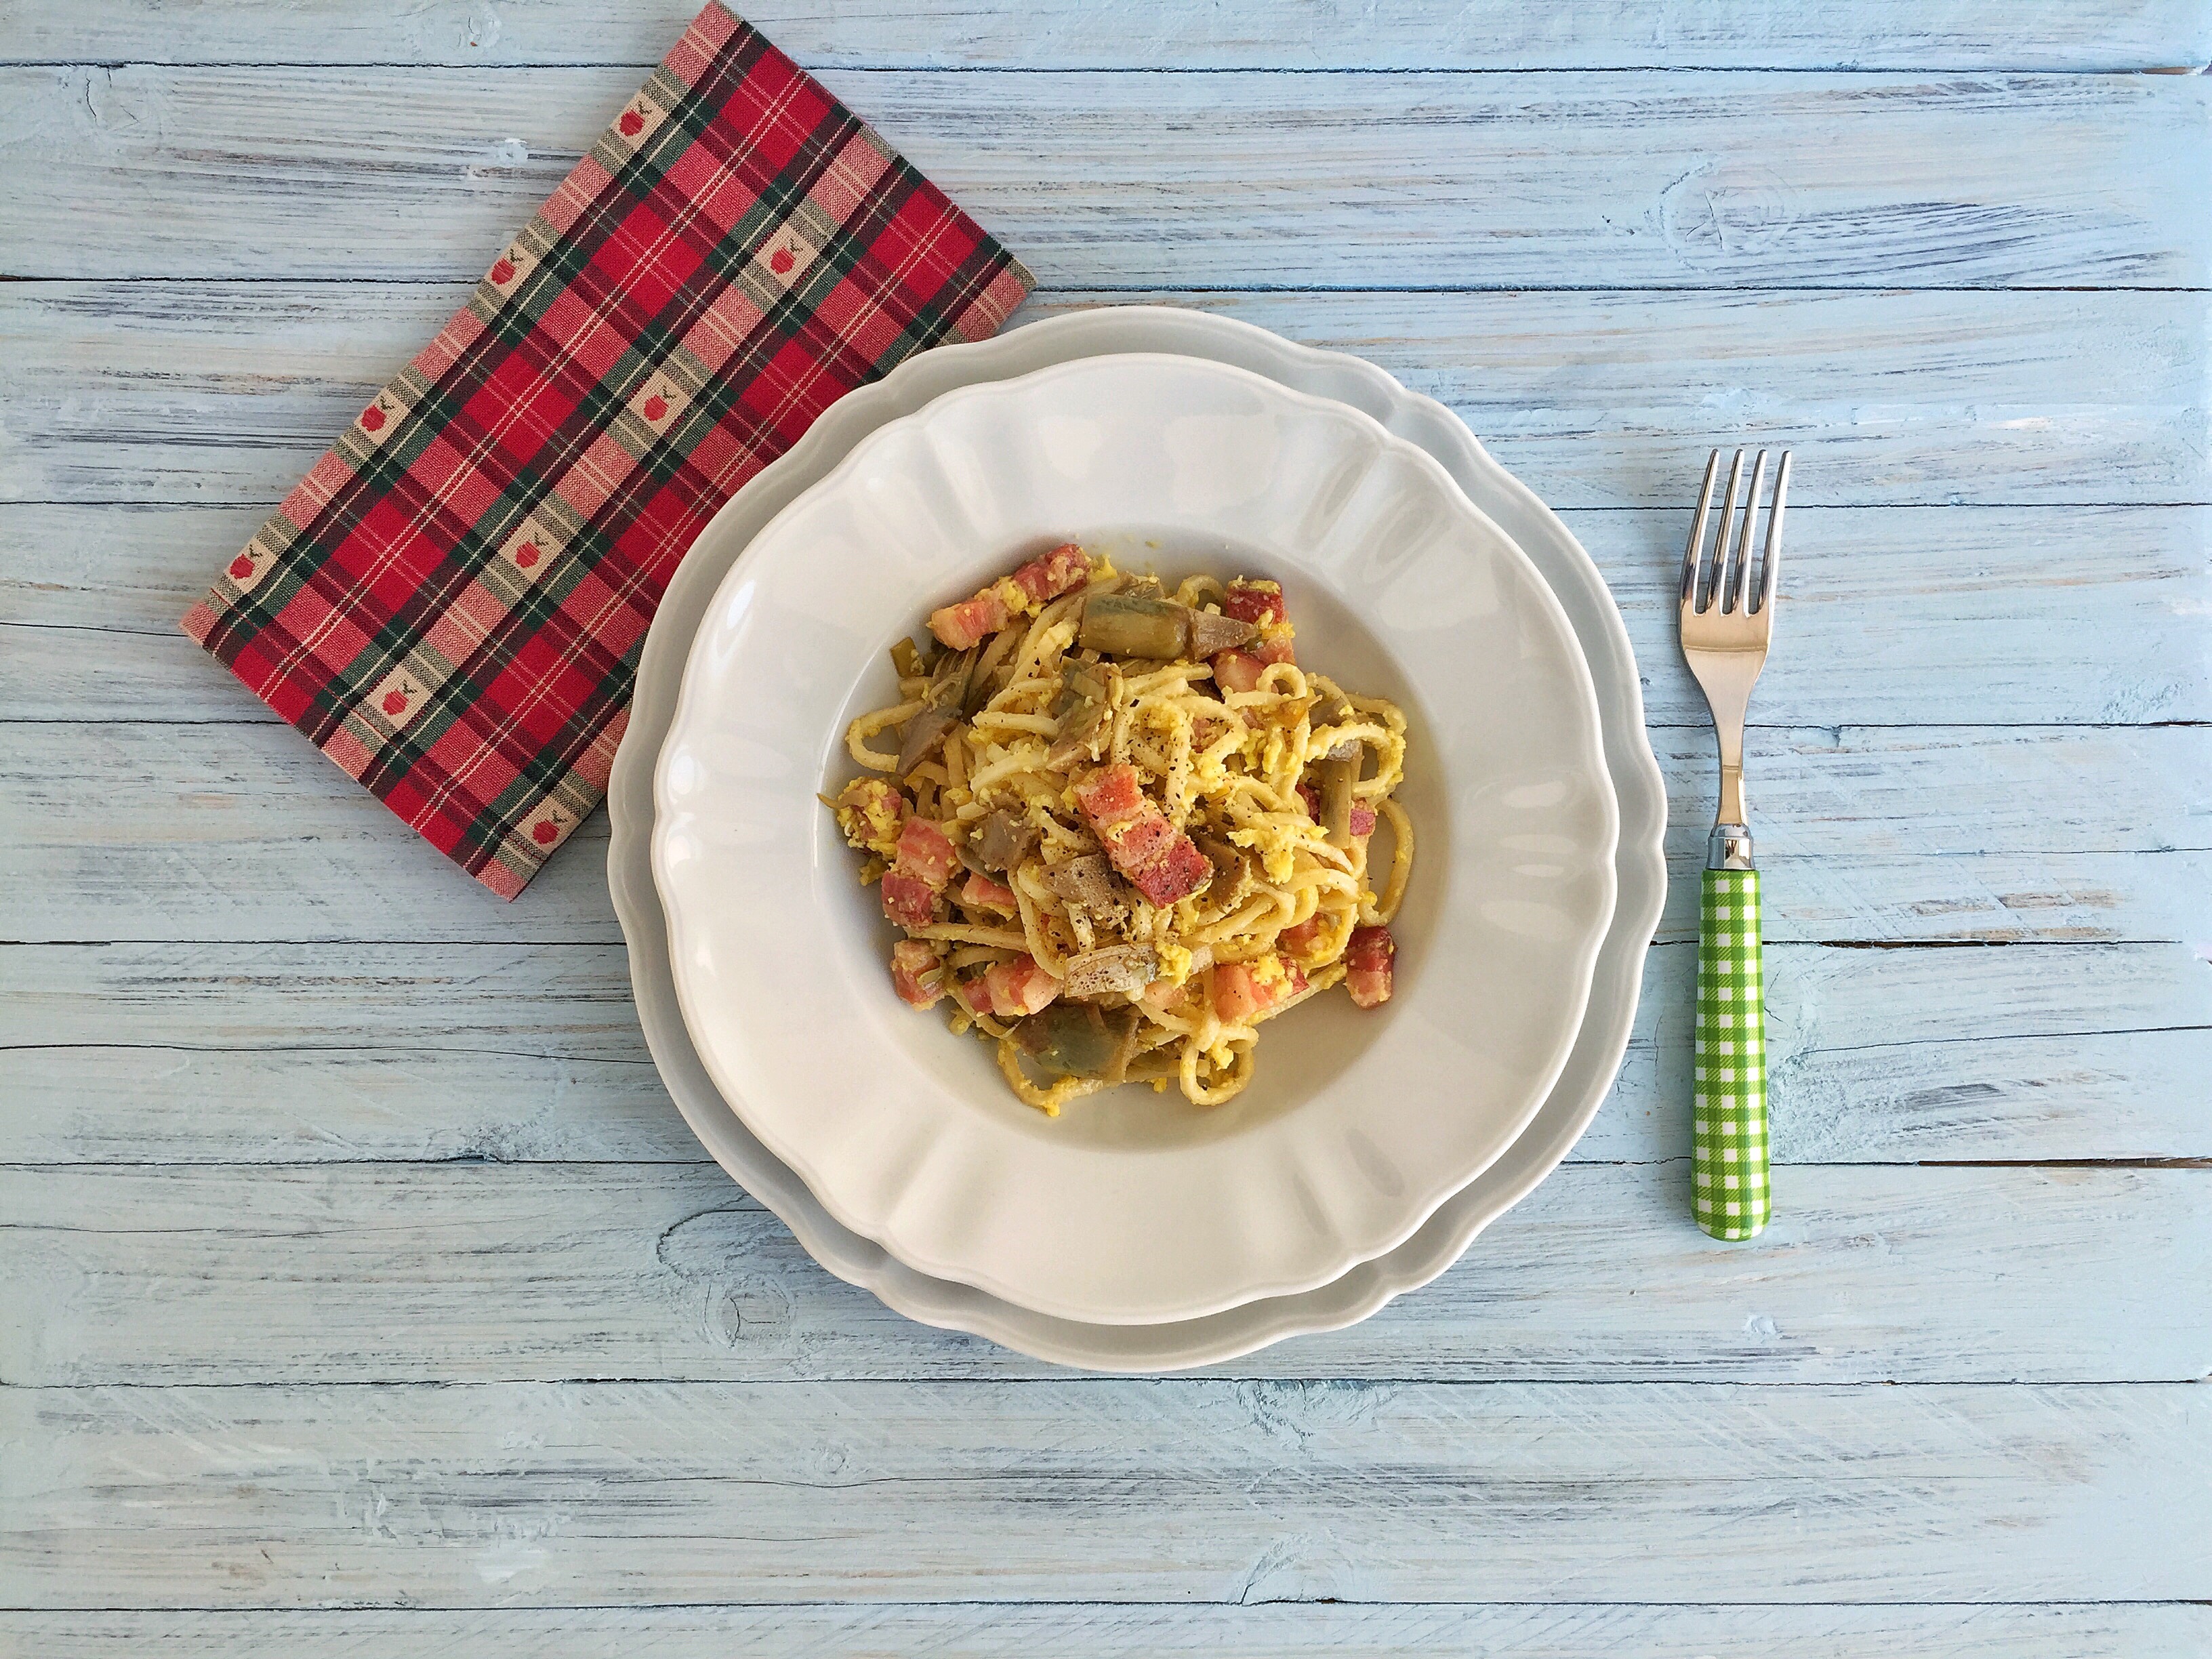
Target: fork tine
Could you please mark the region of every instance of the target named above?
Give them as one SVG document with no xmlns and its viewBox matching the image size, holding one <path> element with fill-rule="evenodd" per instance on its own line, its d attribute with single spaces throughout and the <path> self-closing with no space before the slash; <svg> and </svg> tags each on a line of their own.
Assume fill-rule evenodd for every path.
<svg viewBox="0 0 2212 1659">
<path fill-rule="evenodd" d="M 1680 602 L 1686 605 L 1693 605 L 1698 586 L 1698 568 L 1709 517 L 1709 513 L 1717 469 L 1720 451 L 1716 447 L 1711 452 L 1695 515 L 1687 542 L 1681 580 Z"/>
<path fill-rule="evenodd" d="M 1763 448 L 1758 451 L 1743 505 L 1742 514 L 1735 544 L 1733 568 L 1720 574 L 1720 580 L 1724 582 L 1723 608 L 1724 613 L 1745 613 L 1747 610 L 1747 586 L 1753 558 L 1753 533 L 1759 498 L 1765 477 L 1768 452 Z"/>
<path fill-rule="evenodd" d="M 1745 452 L 1740 448 L 1735 452 L 1727 478 L 1712 564 L 1702 587 L 1701 601 L 1695 608 L 1700 615 L 1723 599 L 1725 590 L 1723 585 L 1728 570 L 1731 550 L 1737 491 L 1741 477 Z"/>
<path fill-rule="evenodd" d="M 1778 468 L 1772 500 L 1769 509 L 1765 551 L 1762 559 L 1760 587 L 1757 611 L 1763 613 L 1771 603 L 1777 590 L 1777 579 L 1791 456 L 1786 449 L 1781 454 Z"/>
</svg>

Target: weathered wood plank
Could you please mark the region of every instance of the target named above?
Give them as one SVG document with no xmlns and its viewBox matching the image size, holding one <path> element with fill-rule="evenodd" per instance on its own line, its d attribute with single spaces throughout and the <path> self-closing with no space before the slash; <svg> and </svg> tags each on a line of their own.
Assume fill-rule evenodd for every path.
<svg viewBox="0 0 2212 1659">
<path fill-rule="evenodd" d="M 288 1606 L 405 1600 L 415 1606 L 789 1600 L 1661 1600 L 1722 1580 L 1747 1601 L 2197 1600 L 2212 1593 L 2212 1517 L 2199 1499 L 2212 1429 L 2199 1387 L 1878 1389 L 1070 1381 L 995 1382 L 10 1390 L 0 1395 L 0 1429 L 14 1449 L 0 1478 L 0 1583 L 16 1606 Z"/>
<path fill-rule="evenodd" d="M 1753 706 L 1764 726 L 1908 725 L 1928 720 L 1983 726 L 2115 725 L 2212 720 L 2212 661 L 2202 620 L 2212 604 L 2212 508 L 1893 508 L 1792 510 L 1785 636 Z M 33 506 L 0 514 L 0 718 L 125 722 L 275 720 L 180 634 L 175 622 L 262 517 L 258 511 Z M 1568 511 L 1565 519 L 1599 564 L 1622 608 L 1644 679 L 1647 719 L 1656 726 L 1705 725 L 1705 706 L 1676 652 L 1674 582 L 1686 513 Z"/>
<path fill-rule="evenodd" d="M 1844 9 L 1784 0 L 1529 7 L 1497 0 L 1349 8 L 1324 0 L 1279 0 L 1230 9 L 1179 0 L 1115 11 L 1109 27 L 1079 0 L 1041 0 L 1017 8 L 978 8 L 964 0 L 867 0 L 827 8 L 802 0 L 750 0 L 743 14 L 784 50 L 810 66 L 945 68 L 1356 69 L 1720 68 L 2130 70 L 2203 64 L 2212 56 L 2212 29 L 2203 9 L 2175 0 L 2107 0 L 2081 7 L 2005 4 L 1997 0 L 1865 0 Z M 655 63 L 696 11 L 690 0 L 659 0 L 611 9 L 573 0 L 432 0 L 401 9 L 366 9 L 338 0 L 223 0 L 178 13 L 151 0 L 13 0 L 0 10 L 7 61 L 344 64 L 477 66 Z"/>
<path fill-rule="evenodd" d="M 2203 286 L 2212 263 L 2212 222 L 2173 206 L 2212 193 L 2208 86 L 2196 76 L 1893 76 L 1617 72 L 1572 76 L 967 75 L 836 70 L 824 82 L 1054 285 L 1212 287 Z M 638 81 L 636 69 L 125 67 L 3 70 L 9 275 L 49 277 L 270 276 L 474 278 Z"/>
<path fill-rule="evenodd" d="M 1556 507 L 1684 506 L 1705 446 L 1747 434 L 1801 448 L 1800 505 L 2205 501 L 2212 498 L 2204 394 L 2209 349 L 2201 295 L 2157 292 L 1612 292 L 1182 294 L 1046 293 L 1019 313 L 1027 321 L 1105 303 L 1176 301 L 1233 316 L 1310 343 L 1357 352 L 1457 410 L 1505 464 Z M 0 495 L 17 500 L 274 503 L 379 385 L 441 325 L 465 290 L 448 283 L 155 282 L 20 283 L 0 290 Z"/>
<path fill-rule="evenodd" d="M 0 1170 L 10 1269 L 0 1284 L 0 1384 L 11 1385 L 563 1381 L 601 1376 L 690 1381 L 1060 1375 L 988 1342 L 911 1323 L 812 1265 L 787 1231 L 709 1166 L 351 1164 L 285 1170 L 247 1166 Z M 1776 1222 L 1751 1251 L 1716 1243 L 1689 1223 L 1686 1165 L 1568 1166 L 1492 1226 L 1453 1272 L 1352 1330 L 1294 1340 L 1218 1368 L 1224 1375 L 1453 1380 L 1686 1380 L 1769 1382 L 2195 1381 L 2212 1370 L 2212 1173 L 2194 1170 L 1787 1166 L 1776 1175 Z"/>
<path fill-rule="evenodd" d="M 443 1659 L 600 1659 L 616 1650 L 649 1650 L 659 1659 L 726 1659 L 732 1653 L 774 1653 L 811 1659 L 1029 1659 L 1142 1655 L 1176 1659 L 1431 1659 L 1443 1653 L 1480 1653 L 1486 1659 L 1589 1659 L 1590 1655 L 1694 1654 L 1707 1659 L 1858 1659 L 1882 1652 L 1950 1659 L 2199 1659 L 2212 1642 L 2212 1607 L 2176 1603 L 1943 1605 L 1407 1605 L 1297 1602 L 1230 1607 L 1200 1605 L 967 1604 L 508 1609 L 0 1613 L 0 1644 L 12 1638 L 42 1659 L 139 1659 L 150 1647 L 179 1659 L 369 1659 L 428 1645 Z"/>
<path fill-rule="evenodd" d="M 635 1024 L 623 953 L 609 946 L 183 945 L 0 949 L 0 1040 L 14 1089 L 0 1122 L 0 1163 L 219 1161 L 312 1162 L 393 1158 L 698 1159 L 702 1154 L 659 1087 Z M 1778 1161 L 2212 1157 L 2202 1079 L 2212 1071 L 2212 969 L 2187 946 L 2014 945 L 2000 949 L 1875 950 L 1775 945 L 1766 957 Z M 1676 944 L 1654 951 L 1621 1082 L 1574 1153 L 1587 1161 L 1686 1156 L 1687 1030 L 1695 951 Z"/>
<path fill-rule="evenodd" d="M 276 723 L 183 726 L 68 722 L 0 725 L 0 939 L 21 941 L 366 939 L 610 942 L 620 939 L 605 887 L 606 823 L 597 814 L 523 902 L 505 905 L 437 860 L 405 826 L 295 735 Z M 1770 939 L 1829 942 L 2197 939 L 2212 929 L 2212 732 L 2192 727 L 1758 729 L 1748 741 L 1768 885 L 1765 917 Z M 1660 937 L 1694 939 L 1696 883 L 1715 788 L 1711 732 L 1685 726 L 1653 732 L 1675 809 L 1669 848 L 1674 880 Z"/>
</svg>

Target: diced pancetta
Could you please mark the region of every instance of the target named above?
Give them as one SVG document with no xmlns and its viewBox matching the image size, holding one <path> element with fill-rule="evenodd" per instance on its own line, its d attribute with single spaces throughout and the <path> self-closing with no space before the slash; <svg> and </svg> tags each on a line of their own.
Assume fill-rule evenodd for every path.
<svg viewBox="0 0 2212 1659">
<path fill-rule="evenodd" d="M 983 989 L 988 999 L 990 1012 L 1001 1019 L 1020 1018 L 1036 1012 L 1054 1000 L 1061 984 L 1030 957 L 1024 954 L 1008 961 L 994 963 L 985 970 Z"/>
<path fill-rule="evenodd" d="M 1344 957 L 1347 969 L 1346 985 L 1352 1000 L 1362 1008 L 1372 1008 L 1389 1000 L 1393 993 L 1395 940 L 1388 927 L 1377 926 L 1355 928 Z"/>
<path fill-rule="evenodd" d="M 944 890 L 958 865 L 957 852 L 951 841 L 933 821 L 919 817 L 908 817 L 897 840 L 895 868 L 899 873 L 921 880 L 933 893 Z"/>
<path fill-rule="evenodd" d="M 946 994 L 945 976 L 937 951 L 927 941 L 901 940 L 893 946 L 890 967 L 896 991 L 901 999 L 917 1009 L 930 1009 Z"/>
<path fill-rule="evenodd" d="M 1306 976 L 1297 966 L 1278 955 L 1268 955 L 1252 963 L 1219 963 L 1212 969 L 1212 993 L 1213 1012 L 1225 1024 L 1241 1024 L 1307 988 Z"/>
<path fill-rule="evenodd" d="M 927 927 L 936 917 L 936 890 L 918 878 L 895 870 L 885 874 L 882 880 L 882 902 L 884 915 L 905 928 Z"/>
<path fill-rule="evenodd" d="M 1256 689 L 1266 665 L 1258 658 L 1242 650 L 1229 650 L 1217 654 L 1212 660 L 1215 680 L 1224 692 L 1249 692 Z"/>
<path fill-rule="evenodd" d="M 1079 545 L 1067 543 L 1024 563 L 1008 577 L 1000 579 L 968 600 L 938 609 L 928 618 L 932 633 L 954 651 L 963 651 L 1004 628 L 1018 615 L 1024 614 L 1082 584 L 1089 577 L 1089 562 Z"/>
<path fill-rule="evenodd" d="M 1171 904 L 1210 884 L 1213 867 L 1187 836 L 1177 830 L 1141 792 L 1135 769 L 1125 763 L 1099 769 L 1074 787 L 1078 805 L 1089 818 L 1111 864 L 1156 906 Z"/>
<path fill-rule="evenodd" d="M 980 872 L 971 872 L 959 892 L 960 903 L 972 909 L 990 909 L 1011 915 L 1019 910 L 1017 896 L 1012 889 Z"/>
</svg>

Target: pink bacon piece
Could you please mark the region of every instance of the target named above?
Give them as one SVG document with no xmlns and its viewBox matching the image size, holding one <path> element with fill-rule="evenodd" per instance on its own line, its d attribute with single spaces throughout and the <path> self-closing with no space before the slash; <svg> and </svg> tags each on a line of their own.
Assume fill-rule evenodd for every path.
<svg viewBox="0 0 2212 1659">
<path fill-rule="evenodd" d="M 937 896 L 945 889 L 958 860 L 950 839 L 928 818 L 907 817 L 899 836 L 894 867 L 882 879 L 882 900 L 884 915 L 904 927 L 927 927 L 935 918 Z"/>
<path fill-rule="evenodd" d="M 1142 794 L 1135 769 L 1124 763 L 1097 769 L 1075 787 L 1076 801 L 1089 819 L 1113 866 L 1157 907 L 1169 905 L 1200 890 L 1212 879 L 1212 865 L 1187 836 L 1176 830 L 1157 806 Z"/>
<path fill-rule="evenodd" d="M 1020 1018 L 1036 1013 L 1051 1003 L 1059 994 L 1061 983 L 1027 954 L 992 965 L 983 972 L 981 990 L 988 995 L 990 1012 L 1001 1019 Z"/>
<path fill-rule="evenodd" d="M 1372 1008 L 1389 1000 L 1394 988 L 1395 939 L 1387 926 L 1358 927 L 1353 932 L 1343 958 L 1348 969 L 1346 982 L 1351 999 L 1361 1008 Z"/>
<path fill-rule="evenodd" d="M 1260 678 L 1267 665 L 1259 659 L 1243 651 L 1232 649 L 1218 653 L 1212 660 L 1216 682 L 1224 692 L 1249 692 L 1257 689 Z"/>
<path fill-rule="evenodd" d="M 1261 631 L 1259 638 L 1250 645 L 1249 654 L 1260 664 L 1295 663 L 1292 626 L 1289 621 L 1282 590 L 1277 582 L 1241 578 L 1224 590 L 1224 611 L 1229 617 L 1255 624 Z"/>
<path fill-rule="evenodd" d="M 1006 627 L 1020 609 L 1034 609 L 1076 587 L 1089 578 L 1089 561 L 1076 544 L 1066 544 L 1023 564 L 1008 577 L 991 585 L 969 599 L 934 611 L 928 620 L 933 635 L 953 651 L 965 650 Z"/>
<path fill-rule="evenodd" d="M 988 908 L 1012 915 L 1018 910 L 1018 901 L 1013 890 L 980 872 L 971 872 L 959 895 L 961 903 L 970 908 Z"/>
<path fill-rule="evenodd" d="M 1272 960 L 1279 971 L 1263 975 L 1255 969 L 1260 964 L 1228 963 L 1217 965 L 1212 971 L 1212 1006 L 1215 1015 L 1225 1024 L 1240 1024 L 1308 988 L 1307 978 L 1296 964 L 1278 957 Z"/>
<path fill-rule="evenodd" d="M 925 941 L 900 940 L 893 946 L 890 965 L 895 989 L 901 999 L 917 1009 L 930 1009 L 946 994 L 945 978 L 936 951 Z"/>
</svg>

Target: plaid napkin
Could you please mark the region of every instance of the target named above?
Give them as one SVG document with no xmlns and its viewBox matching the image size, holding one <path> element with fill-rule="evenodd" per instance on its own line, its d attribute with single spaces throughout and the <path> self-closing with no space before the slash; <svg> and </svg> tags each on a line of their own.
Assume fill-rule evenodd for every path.
<svg viewBox="0 0 2212 1659">
<path fill-rule="evenodd" d="M 933 343 L 991 336 L 1030 291 L 1029 272 L 822 88 L 719 3 L 709 4 L 434 341 L 373 399 L 182 620 L 182 628 L 353 777 L 486 886 L 512 899 L 600 799 L 624 727 L 642 637 L 675 565 L 718 507 L 840 396 Z"/>
</svg>

